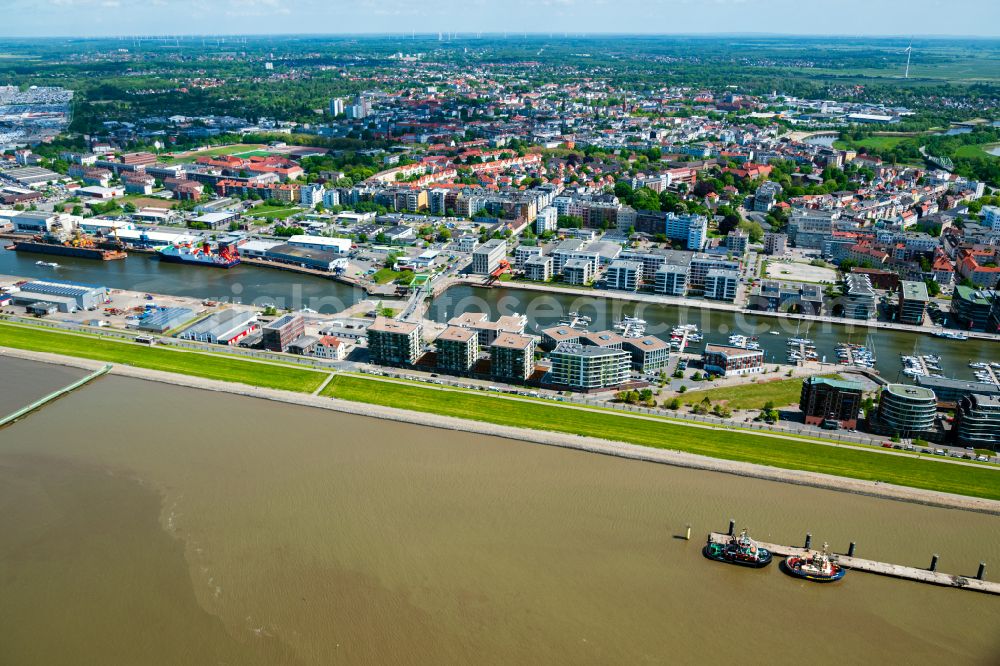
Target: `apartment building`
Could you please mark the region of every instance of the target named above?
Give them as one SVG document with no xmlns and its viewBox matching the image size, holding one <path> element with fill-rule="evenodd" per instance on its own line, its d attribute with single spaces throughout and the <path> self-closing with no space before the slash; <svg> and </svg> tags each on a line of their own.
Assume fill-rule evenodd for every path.
<svg viewBox="0 0 1000 666">
<path fill-rule="evenodd" d="M 494 378 L 506 381 L 524 381 L 530 377 L 534 368 L 534 357 L 536 340 L 533 336 L 504 332 L 497 336 L 490 346 L 491 368 L 491 373 Z"/>
<path fill-rule="evenodd" d="M 563 281 L 568 284 L 581 286 L 589 284 L 593 278 L 594 272 L 593 263 L 587 259 L 577 258 L 567 260 L 564 264 L 562 271 Z"/>
<path fill-rule="evenodd" d="M 422 326 L 416 323 L 397 320 L 385 317 L 377 317 L 375 321 L 367 330 L 367 335 L 369 354 L 371 362 L 382 365 L 413 365 L 419 358 L 422 351 Z"/>
<path fill-rule="evenodd" d="M 686 250 L 699 251 L 704 250 L 707 239 L 708 222 L 706 217 L 701 215 L 667 213 L 664 217 L 665 226 L 664 233 L 669 239 L 683 242 Z"/>
<path fill-rule="evenodd" d="M 825 377 L 814 376 L 804 379 L 800 397 L 800 409 L 804 415 L 805 423 L 815 425 L 822 425 L 836 422 L 837 428 L 856 429 L 863 395 L 863 386 L 857 382 L 833 379 Z"/>
<path fill-rule="evenodd" d="M 739 273 L 741 265 L 738 260 L 732 260 L 721 257 L 704 254 L 697 254 L 691 259 L 688 277 L 688 284 L 690 288 L 702 291 L 705 287 L 705 280 L 709 272 L 713 270 L 719 270 Z"/>
<path fill-rule="evenodd" d="M 551 279 L 553 275 L 553 258 L 549 256 L 536 255 L 528 258 L 524 263 L 524 278 L 537 281 L 547 281 Z"/>
<path fill-rule="evenodd" d="M 765 254 L 770 255 L 775 255 L 780 256 L 785 254 L 787 250 L 787 235 L 782 233 L 768 232 L 764 234 L 763 246 Z"/>
<path fill-rule="evenodd" d="M 729 271 L 716 269 L 712 269 L 706 275 L 704 283 L 704 297 L 708 299 L 732 302 L 736 300 L 739 282 L 739 273 L 734 271 Z"/>
<path fill-rule="evenodd" d="M 550 354 L 552 366 L 550 377 L 551 383 L 575 390 L 588 391 L 615 388 L 628 381 L 630 377 L 631 355 L 624 350 L 605 347 L 589 346 L 567 342 L 562 342 Z"/>
<path fill-rule="evenodd" d="M 608 289 L 631 291 L 637 291 L 642 280 L 643 270 L 643 266 L 640 262 L 617 260 L 612 262 L 607 271 L 605 279 Z"/>
<path fill-rule="evenodd" d="M 451 374 L 464 374 L 471 371 L 477 360 L 479 347 L 477 334 L 474 330 L 457 326 L 447 326 L 435 340 L 436 354 L 436 366 L 440 371 Z"/>
<path fill-rule="evenodd" d="M 763 350 L 750 350 L 740 347 L 725 345 L 707 344 L 702 356 L 703 367 L 709 372 L 729 377 L 763 373 L 764 355 Z"/>
<path fill-rule="evenodd" d="M 898 293 L 897 319 L 901 323 L 915 325 L 923 324 L 926 307 L 930 299 L 926 284 L 922 282 L 904 280 L 900 282 Z"/>
<path fill-rule="evenodd" d="M 663 294 L 673 296 L 683 296 L 686 294 L 688 279 L 689 268 L 687 266 L 673 265 L 668 264 L 661 267 L 655 272 L 654 279 L 654 291 L 659 294 Z"/>
<path fill-rule="evenodd" d="M 669 361 L 670 344 L 659 337 L 649 335 L 639 338 L 624 338 L 622 348 L 630 354 L 631 358 L 632 369 L 643 374 L 658 373 L 665 369 Z"/>
<path fill-rule="evenodd" d="M 521 245 L 515 249 L 514 258 L 514 263 L 517 268 L 523 268 L 527 260 L 532 257 L 541 256 L 543 252 L 541 247 L 536 245 L 535 246 Z"/>
</svg>

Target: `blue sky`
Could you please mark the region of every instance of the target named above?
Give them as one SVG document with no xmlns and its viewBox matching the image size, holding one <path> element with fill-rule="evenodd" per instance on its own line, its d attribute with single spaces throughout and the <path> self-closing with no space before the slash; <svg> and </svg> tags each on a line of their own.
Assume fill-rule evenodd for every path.
<svg viewBox="0 0 1000 666">
<path fill-rule="evenodd" d="M 1000 36 L 1000 3 L 996 0 L 501 0 L 215 0 L 0 0 L 0 36 L 91 36 L 145 34 L 218 34 L 369 33 L 418 31 L 580 33 L 617 32 L 642 33 L 770 33 L 795 34 Z"/>
</svg>

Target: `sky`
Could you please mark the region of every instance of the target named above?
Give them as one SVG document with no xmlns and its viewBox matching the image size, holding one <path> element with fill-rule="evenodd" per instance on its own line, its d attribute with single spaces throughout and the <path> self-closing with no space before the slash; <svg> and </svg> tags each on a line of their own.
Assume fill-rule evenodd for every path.
<svg viewBox="0 0 1000 666">
<path fill-rule="evenodd" d="M 1000 36 L 1000 0 L 441 0 L 164 0 L 0 0 L 0 37 L 67 36 L 74 37 L 161 34 L 312 34 L 444 32 L 627 33 L 685 34 L 698 33 L 736 33 L 878 35 Z"/>
</svg>

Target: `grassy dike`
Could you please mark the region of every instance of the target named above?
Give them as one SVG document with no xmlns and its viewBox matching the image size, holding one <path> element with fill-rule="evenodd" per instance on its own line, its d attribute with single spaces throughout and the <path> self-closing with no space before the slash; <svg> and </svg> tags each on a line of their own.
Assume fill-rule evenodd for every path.
<svg viewBox="0 0 1000 666">
<path fill-rule="evenodd" d="M 769 437 L 737 430 L 709 430 L 667 420 L 639 419 L 607 411 L 593 411 L 458 390 L 445 390 L 412 383 L 382 381 L 340 373 L 322 390 L 322 395 L 349 401 L 413 410 L 510 426 L 598 437 L 656 448 L 670 449 L 724 459 L 871 480 L 925 489 L 1000 500 L 1000 472 L 991 469 L 821 445 L 815 443 Z M 46 330 L 0 322 L 0 346 L 72 356 L 205 378 L 304 393 L 317 389 L 328 374 L 276 364 L 248 361 L 217 354 L 184 351 L 163 347 L 148 347 L 91 336 Z"/>
<path fill-rule="evenodd" d="M 179 350 L 165 347 L 146 347 L 135 343 L 79 334 L 45 330 L 19 325 L 0 323 L 0 346 L 65 355 L 199 377 L 209 379 L 234 382 L 269 388 L 309 393 L 321 385 L 328 374 L 315 371 L 200 352 Z"/>
<path fill-rule="evenodd" d="M 595 412 L 469 392 L 427 388 L 414 384 L 379 381 L 341 374 L 334 377 L 321 395 L 347 400 L 470 419 L 497 424 L 597 437 L 657 448 L 670 449 L 718 458 L 883 482 L 925 489 L 1000 500 L 1000 472 L 990 469 L 951 464 L 909 456 L 893 456 L 854 449 L 822 446 L 814 443 L 768 437 L 740 431 L 708 430 L 674 422 L 638 419 L 611 413 Z"/>
</svg>

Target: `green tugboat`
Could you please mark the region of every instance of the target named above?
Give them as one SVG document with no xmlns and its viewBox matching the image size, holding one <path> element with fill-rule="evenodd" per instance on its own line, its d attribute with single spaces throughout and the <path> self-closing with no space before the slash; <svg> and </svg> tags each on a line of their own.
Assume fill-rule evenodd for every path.
<svg viewBox="0 0 1000 666">
<path fill-rule="evenodd" d="M 703 552 L 706 557 L 713 560 L 754 568 L 762 568 L 771 563 L 773 556 L 770 551 L 762 547 L 748 535 L 747 529 L 743 529 L 738 536 L 730 536 L 727 543 L 710 543 L 706 545 Z"/>
</svg>

